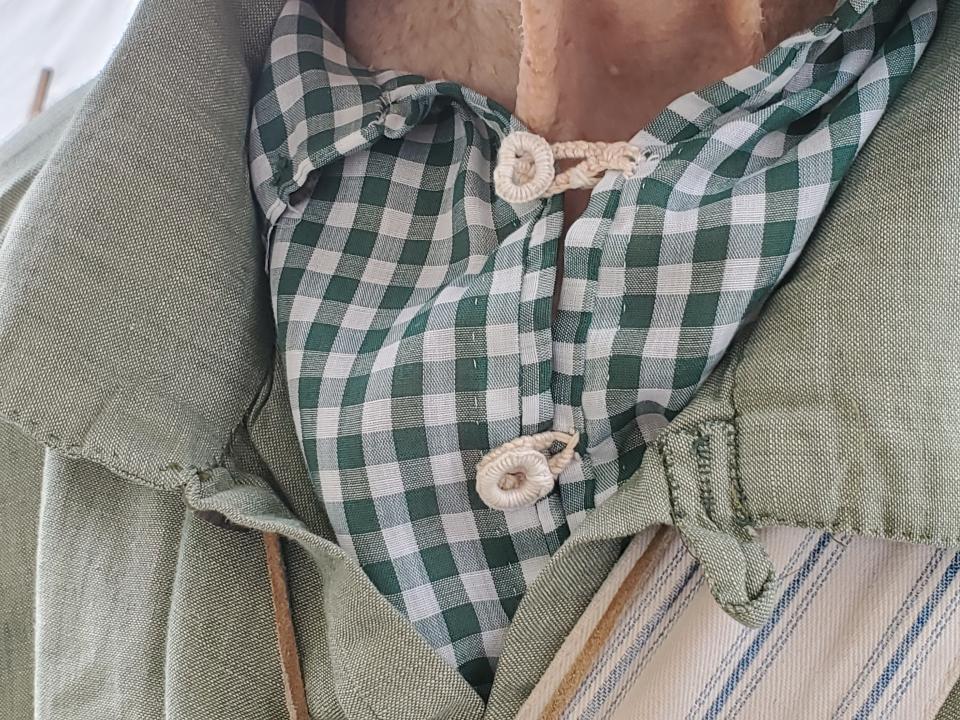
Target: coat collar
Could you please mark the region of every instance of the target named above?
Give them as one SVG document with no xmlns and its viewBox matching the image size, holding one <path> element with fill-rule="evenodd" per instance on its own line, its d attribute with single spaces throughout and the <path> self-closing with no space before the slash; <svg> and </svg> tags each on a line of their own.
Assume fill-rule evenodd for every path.
<svg viewBox="0 0 960 720">
<path fill-rule="evenodd" d="M 259 72 L 282 0 L 251 8 L 238 1 L 234 13 L 198 4 L 190 17 L 173 17 L 162 0 L 145 1 L 113 59 L 91 88 L 42 171 L 6 226 L 0 256 L 0 413 L 37 439 L 62 452 L 100 462 L 121 475 L 154 486 L 179 483 L 179 468 L 216 466 L 271 370 L 273 326 L 245 154 L 252 78 Z M 914 145 L 912 157 L 939 152 L 941 140 Z M 177 53 L 155 38 L 177 37 Z M 141 82 L 144 67 L 150 67 L 150 83 Z M 937 168 L 936 156 L 919 168 Z M 902 217 L 904 229 L 914 226 L 909 216 Z"/>
<path fill-rule="evenodd" d="M 50 157 L 9 220 L 0 252 L 0 412 L 36 439 L 65 454 L 97 461 L 124 477 L 153 486 L 168 487 L 179 482 L 181 468 L 216 465 L 270 370 L 273 345 L 272 322 L 245 154 L 252 77 L 258 70 L 280 2 L 229 11 L 217 4 L 192 4 L 189 17 L 173 17 L 165 2 L 145 2 L 112 59 L 85 98 Z M 176 51 L 155 40 L 159 37 L 176 38 Z"/>
</svg>

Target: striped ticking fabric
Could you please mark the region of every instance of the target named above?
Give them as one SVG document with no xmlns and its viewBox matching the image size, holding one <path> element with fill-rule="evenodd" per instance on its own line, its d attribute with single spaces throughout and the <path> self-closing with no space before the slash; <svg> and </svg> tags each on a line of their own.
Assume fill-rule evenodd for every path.
<svg viewBox="0 0 960 720">
<path fill-rule="evenodd" d="M 654 551 L 648 535 L 636 537 L 517 716 L 522 720 L 713 720 L 721 718 L 928 720 L 934 718 L 960 674 L 956 648 L 960 647 L 960 555 L 954 551 L 869 538 L 781 528 L 761 531 L 765 544 L 783 572 L 772 618 L 761 629 L 746 629 L 723 614 L 713 601 L 701 570 L 673 531 Z M 599 626 L 618 590 L 628 594 L 609 625 Z M 652 550 L 656 558 L 634 578 L 629 572 L 650 558 Z M 577 667 L 575 660 L 590 652 L 592 660 Z"/>
<path fill-rule="evenodd" d="M 828 200 L 887 106 L 910 75 L 936 23 L 936 0 L 843 0 L 831 16 L 779 45 L 756 65 L 674 102 L 631 140 L 646 150 L 634 173 L 609 173 L 594 190 L 585 213 L 563 234 L 563 200 L 558 197 L 512 207 L 492 192 L 492 169 L 502 137 L 524 127 L 506 109 L 462 86 L 395 72 L 373 72 L 353 60 L 308 3 L 291 0 L 281 12 L 255 99 L 250 140 L 251 179 L 267 224 L 268 262 L 279 348 L 284 357 L 294 415 L 306 462 L 342 547 L 356 558 L 375 585 L 482 694 L 490 684 L 507 625 L 527 587 L 565 538 L 638 467 L 646 444 L 692 396 L 742 325 L 755 314 L 800 253 Z M 485 507 L 474 490 L 475 465 L 485 452 L 517 437 L 549 429 L 580 432 L 579 458 L 562 473 L 556 489 L 534 506 L 503 512 Z M 557 314 L 551 312 L 560 242 L 565 243 Z"/>
</svg>

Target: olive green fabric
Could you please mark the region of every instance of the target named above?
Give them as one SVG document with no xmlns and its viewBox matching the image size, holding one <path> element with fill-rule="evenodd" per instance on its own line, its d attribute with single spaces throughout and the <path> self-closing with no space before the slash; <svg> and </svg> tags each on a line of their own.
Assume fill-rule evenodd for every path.
<svg viewBox="0 0 960 720">
<path fill-rule="evenodd" d="M 88 83 L 68 95 L 26 126 L 21 132 L 0 147 L 0 239 L 10 217 L 62 135 L 67 124 L 76 112 L 90 87 Z"/>
<path fill-rule="evenodd" d="M 751 529 L 769 523 L 845 529 L 900 539 L 958 545 L 960 514 L 958 303 L 960 211 L 960 15 L 957 2 L 948 3 L 931 47 L 855 164 L 802 259 L 757 323 L 663 435 L 634 478 L 586 520 L 549 562 L 516 611 L 487 708 L 462 678 L 436 655 L 335 544 L 308 481 L 293 426 L 281 368 L 274 366 L 271 315 L 244 154 L 252 79 L 262 61 L 279 2 L 145 0 L 114 60 L 72 110 L 57 110 L 0 152 L 0 417 L 0 522 L 6 539 L 0 549 L 0 717 L 273 719 L 286 717 L 262 546 L 258 529 L 283 533 L 308 702 L 314 718 L 512 718 L 620 552 L 623 539 L 654 523 L 675 523 L 709 575 L 716 596 L 749 623 L 763 617 L 771 568 Z"/>
<path fill-rule="evenodd" d="M 936 720 L 960 720 L 960 682 L 958 682 L 951 691 L 936 717 Z"/>
<path fill-rule="evenodd" d="M 0 462 L 3 468 L 4 481 L 0 487 L 0 572 L 0 683 L 0 718 L 30 717 L 33 682 L 33 586 L 43 453 L 42 446 L 27 442 L 17 428 L 10 425 L 0 425 Z"/>
</svg>

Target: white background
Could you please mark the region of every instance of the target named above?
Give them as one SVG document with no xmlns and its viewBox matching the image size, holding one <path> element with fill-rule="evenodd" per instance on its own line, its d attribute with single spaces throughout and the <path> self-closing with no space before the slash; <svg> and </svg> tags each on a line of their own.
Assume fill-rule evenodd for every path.
<svg viewBox="0 0 960 720">
<path fill-rule="evenodd" d="M 43 67 L 51 67 L 53 72 L 45 107 L 49 106 L 94 76 L 104 65 L 120 38 L 139 0 L 0 0 L 0 142 L 11 135 L 26 121 Z"/>
</svg>

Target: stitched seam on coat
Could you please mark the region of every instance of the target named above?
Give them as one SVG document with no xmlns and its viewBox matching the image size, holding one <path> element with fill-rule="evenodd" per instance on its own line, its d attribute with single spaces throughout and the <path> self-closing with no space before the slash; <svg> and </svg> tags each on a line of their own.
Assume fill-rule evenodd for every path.
<svg viewBox="0 0 960 720">
<path fill-rule="evenodd" d="M 876 529 L 866 529 L 856 525 L 835 520 L 831 522 L 821 523 L 788 518 L 769 512 L 751 512 L 750 513 L 756 527 L 773 526 L 782 526 L 834 532 L 850 532 L 865 536 L 895 541 L 901 541 L 925 544 L 942 544 L 960 547 L 960 535 L 936 535 L 932 533 L 920 533 L 905 531 L 892 532 Z M 741 413 L 738 403 L 738 389 L 740 385 L 740 373 L 743 365 L 747 336 L 742 339 L 732 351 L 731 370 L 732 375 L 730 389 L 727 398 L 732 408 L 731 422 L 739 429 Z M 746 503 L 747 496 L 743 489 L 739 432 L 735 436 L 737 471 L 735 475 L 739 492 Z"/>
<path fill-rule="evenodd" d="M 180 466 L 174 463 L 157 468 L 164 477 L 169 473 L 175 473 L 176 482 L 169 484 L 152 481 L 115 463 L 119 458 L 119 454 L 115 451 L 108 452 L 101 447 L 66 441 L 55 433 L 45 432 L 40 422 L 31 418 L 24 417 L 18 408 L 10 408 L 2 411 L 2 418 L 21 429 L 28 437 L 66 457 L 85 460 L 99 464 L 121 478 L 152 489 L 166 491 L 180 489 L 186 482 L 179 476 Z"/>
<path fill-rule="evenodd" d="M 233 507 L 215 510 L 227 520 L 238 526 L 263 533 L 270 532 L 298 543 L 309 553 L 309 547 L 315 543 L 332 557 L 344 561 L 347 571 L 358 579 L 368 580 L 362 570 L 338 545 L 317 535 L 305 527 L 293 528 L 283 523 L 267 519 L 258 520 L 261 527 L 251 527 L 241 520 Z M 353 672 L 344 672 L 339 676 L 344 679 L 345 688 L 356 701 L 369 713 L 369 717 L 375 720 L 385 720 L 385 716 L 378 714 L 363 690 L 362 683 L 358 681 Z M 210 481 L 204 477 L 207 471 L 195 469 L 186 477 L 196 479 L 195 492 Z M 184 499 L 186 506 L 194 512 L 201 512 L 192 501 L 189 481 L 185 487 Z M 199 496 L 201 501 L 210 499 L 206 496 Z M 390 606 L 391 610 L 402 617 L 396 609 Z M 338 700 L 338 705 L 343 706 Z"/>
</svg>

